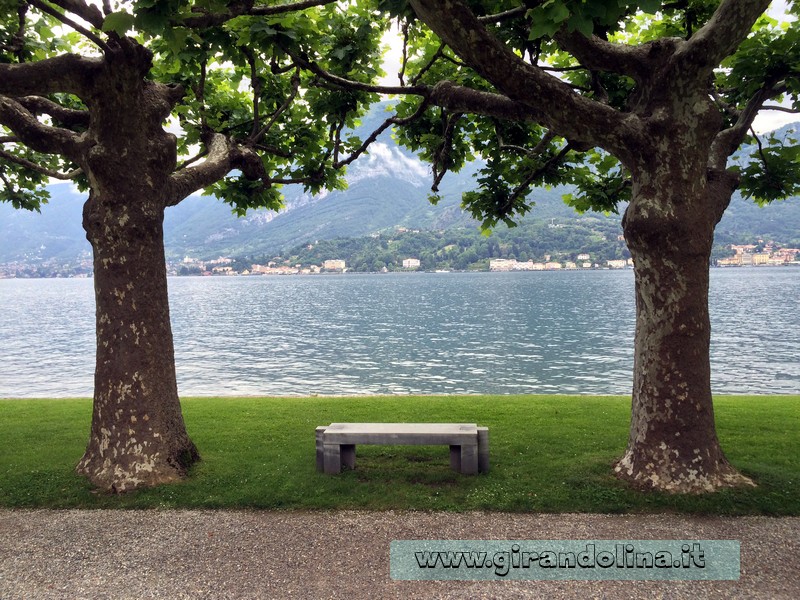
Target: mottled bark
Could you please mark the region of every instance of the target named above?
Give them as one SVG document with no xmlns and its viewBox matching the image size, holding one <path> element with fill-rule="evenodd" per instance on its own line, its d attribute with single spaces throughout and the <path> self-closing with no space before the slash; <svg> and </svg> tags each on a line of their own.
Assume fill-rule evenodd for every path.
<svg viewBox="0 0 800 600">
<path fill-rule="evenodd" d="M 97 347 L 93 414 L 89 444 L 77 469 L 99 488 L 117 492 L 174 481 L 182 477 L 198 458 L 197 450 L 186 433 L 177 391 L 172 336 L 169 316 L 166 272 L 163 247 L 163 205 L 144 197 L 135 203 L 92 194 L 84 209 L 84 224 L 94 251 L 94 275 L 96 306 Z"/>
</svg>

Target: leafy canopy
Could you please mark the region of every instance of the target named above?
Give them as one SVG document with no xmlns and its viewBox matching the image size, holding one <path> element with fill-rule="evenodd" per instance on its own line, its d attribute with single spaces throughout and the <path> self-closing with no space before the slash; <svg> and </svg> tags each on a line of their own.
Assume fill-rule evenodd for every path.
<svg viewBox="0 0 800 600">
<path fill-rule="evenodd" d="M 347 162 L 346 153 L 358 151 L 359 141 L 342 135 L 378 97 L 374 93 L 325 88 L 315 85 L 316 76 L 300 68 L 295 58 L 311 46 L 324 57 L 323 67 L 351 80 L 368 82 L 380 75 L 380 31 L 374 8 L 369 2 L 344 7 L 335 2 L 305 2 L 299 7 L 218 0 L 136 0 L 132 2 L 104 2 L 102 10 L 83 0 L 0 0 L 0 64 L 27 65 L 70 54 L 99 57 L 105 53 L 103 46 L 126 36 L 152 52 L 152 67 L 146 75 L 149 80 L 182 87 L 184 93 L 164 125 L 178 134 L 178 154 L 186 161 L 177 168 L 200 164 L 208 151 L 208 133 L 223 134 L 230 144 L 240 146 L 255 154 L 261 164 L 254 167 L 261 177 L 236 171 L 208 185 L 206 191 L 225 200 L 240 214 L 253 207 L 280 207 L 280 184 L 301 182 L 310 192 L 343 187 L 342 168 Z M 61 154 L 41 152 L 26 146 L 0 117 L 0 201 L 11 201 L 15 207 L 38 210 L 49 196 L 44 186 L 53 177 L 75 180 L 84 190 L 89 184 L 77 165 Z M 40 97 L 85 115 L 89 107 L 76 95 L 46 92 Z M 54 110 L 35 114 L 39 122 L 79 133 L 90 125 L 85 118 L 79 124 L 64 122 Z"/>
<path fill-rule="evenodd" d="M 515 216 L 529 212 L 536 199 L 529 196 L 534 186 L 572 185 L 576 191 L 565 195 L 565 201 L 579 210 L 618 211 L 620 204 L 630 199 L 631 175 L 615 156 L 588 144 L 563 138 L 534 120 L 443 108 L 431 103 L 421 116 L 397 130 L 398 139 L 434 165 L 434 191 L 446 171 L 459 169 L 475 156 L 484 160 L 475 191 L 464 194 L 464 205 L 489 228 L 501 221 L 513 225 Z M 488 0 L 470 0 L 467 4 L 493 35 L 521 58 L 571 86 L 574 92 L 625 113 L 633 110 L 640 92 L 633 78 L 612 62 L 572 52 L 571 35 L 577 34 L 619 46 L 633 46 L 671 38 L 691 39 L 712 16 L 721 3 L 714 0 L 643 1 L 611 0 L 551 0 L 523 3 Z M 713 98 L 726 129 L 747 121 L 748 135 L 741 137 L 747 154 L 736 155 L 728 167 L 741 177 L 740 190 L 759 203 L 767 203 L 800 193 L 800 162 L 796 137 L 756 136 L 749 126 L 758 110 L 800 110 L 800 32 L 798 3 L 791 3 L 786 20 L 780 22 L 764 14 L 741 45 L 715 69 L 706 93 Z M 405 0 L 383 0 L 380 8 L 400 23 L 406 46 L 402 73 L 407 84 L 434 86 L 444 80 L 472 89 L 496 93 L 494 87 L 469 66 L 418 18 Z M 399 99 L 397 110 L 402 117 L 414 115 L 427 100 L 410 95 Z"/>
</svg>

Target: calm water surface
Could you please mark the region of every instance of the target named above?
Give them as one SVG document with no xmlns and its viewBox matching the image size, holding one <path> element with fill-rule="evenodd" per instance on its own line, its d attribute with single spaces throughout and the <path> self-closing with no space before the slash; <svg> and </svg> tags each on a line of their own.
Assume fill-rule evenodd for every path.
<svg viewBox="0 0 800 600">
<path fill-rule="evenodd" d="M 629 271 L 477 273 L 211 278 L 174 278 L 169 281 L 179 386 L 182 395 L 248 395 L 498 393 L 626 394 L 630 392 L 634 322 L 633 272 Z M 94 364 L 94 310 L 92 280 L 0 280 L 0 397 L 48 397 L 91 396 Z M 712 386 L 717 393 L 800 393 L 800 268 L 712 270 Z"/>
</svg>

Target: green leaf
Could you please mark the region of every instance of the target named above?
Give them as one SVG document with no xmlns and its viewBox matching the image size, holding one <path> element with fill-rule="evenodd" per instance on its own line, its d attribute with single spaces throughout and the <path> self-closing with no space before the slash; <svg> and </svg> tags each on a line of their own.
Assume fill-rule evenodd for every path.
<svg viewBox="0 0 800 600">
<path fill-rule="evenodd" d="M 569 26 L 570 30 L 579 32 L 586 37 L 590 37 L 592 35 L 594 28 L 593 24 L 591 20 L 580 15 L 577 15 L 569 21 Z"/>
<path fill-rule="evenodd" d="M 660 9 L 662 4 L 661 0 L 639 0 L 639 6 L 642 11 L 648 14 L 654 14 Z"/>
<path fill-rule="evenodd" d="M 121 11 L 117 12 L 114 12 L 106 16 L 101 29 L 106 32 L 114 32 L 123 37 L 134 25 L 135 17 L 127 12 Z"/>
</svg>

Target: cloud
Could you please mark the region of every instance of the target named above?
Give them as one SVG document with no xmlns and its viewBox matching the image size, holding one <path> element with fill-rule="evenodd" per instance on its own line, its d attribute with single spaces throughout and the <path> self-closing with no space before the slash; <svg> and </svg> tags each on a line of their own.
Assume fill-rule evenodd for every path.
<svg viewBox="0 0 800 600">
<path fill-rule="evenodd" d="M 348 173 L 346 179 L 351 184 L 367 179 L 387 176 L 406 181 L 417 187 L 423 186 L 429 177 L 429 169 L 418 159 L 404 155 L 398 148 L 390 147 L 384 143 L 376 142 L 369 147 L 369 154 L 356 161 Z"/>
<path fill-rule="evenodd" d="M 758 133 L 766 133 L 781 128 L 782 126 L 800 121 L 800 114 L 762 109 L 756 117 L 753 123 L 753 129 Z M 791 107 L 791 98 L 785 98 L 781 103 L 769 102 L 768 105 L 780 105 L 787 109 Z"/>
</svg>

